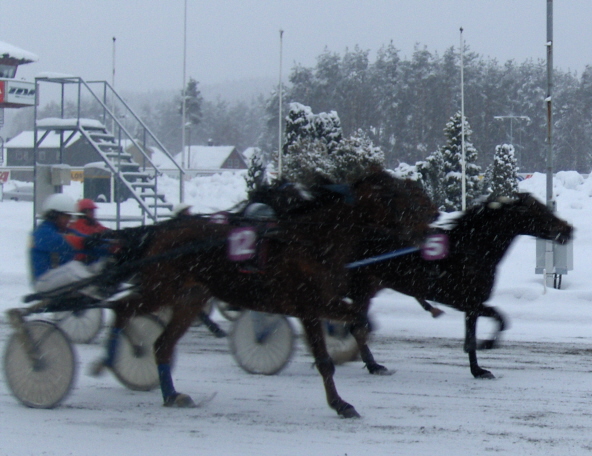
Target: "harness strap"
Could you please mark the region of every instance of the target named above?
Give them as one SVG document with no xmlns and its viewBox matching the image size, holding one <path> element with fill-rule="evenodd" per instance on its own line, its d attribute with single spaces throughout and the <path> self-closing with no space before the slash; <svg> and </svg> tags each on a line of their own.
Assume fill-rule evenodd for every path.
<svg viewBox="0 0 592 456">
<path fill-rule="evenodd" d="M 174 258 L 194 253 L 199 253 L 207 250 L 211 248 L 218 247 L 225 244 L 227 240 L 209 240 L 193 242 L 164 253 L 122 264 L 100 274 L 44 292 L 33 293 L 24 297 L 23 302 L 27 303 L 36 300 L 53 297 L 65 292 L 74 291 L 81 289 L 89 285 L 130 273 L 136 270 L 141 266 L 160 261 Z"/>
<path fill-rule="evenodd" d="M 406 247 L 408 248 L 399 249 L 388 253 L 349 263 L 346 266 L 347 269 L 352 269 L 373 264 L 387 260 L 393 258 L 405 255 L 416 252 L 420 250 L 418 247 Z"/>
</svg>

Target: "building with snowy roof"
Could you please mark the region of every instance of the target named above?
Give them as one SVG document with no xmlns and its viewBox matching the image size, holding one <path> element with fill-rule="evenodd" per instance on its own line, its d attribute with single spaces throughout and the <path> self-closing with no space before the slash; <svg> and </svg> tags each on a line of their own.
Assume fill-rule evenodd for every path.
<svg viewBox="0 0 592 456">
<path fill-rule="evenodd" d="M 247 169 L 248 165 L 245 159 L 235 146 L 218 146 L 210 145 L 204 146 L 192 145 L 185 147 L 185 167 L 189 174 L 193 176 L 198 175 L 208 175 L 223 171 L 229 171 Z M 182 164 L 182 156 L 180 152 L 174 157 L 178 164 Z"/>
</svg>

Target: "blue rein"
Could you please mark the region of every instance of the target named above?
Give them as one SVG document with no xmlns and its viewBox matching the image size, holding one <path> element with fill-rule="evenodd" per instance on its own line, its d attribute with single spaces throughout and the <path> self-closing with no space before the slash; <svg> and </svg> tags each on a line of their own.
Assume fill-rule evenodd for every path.
<svg viewBox="0 0 592 456">
<path fill-rule="evenodd" d="M 393 258 L 416 252 L 421 249 L 417 247 L 408 247 L 401 249 L 397 250 L 387 253 L 361 260 L 346 264 L 346 268 L 352 269 L 373 264 Z"/>
</svg>

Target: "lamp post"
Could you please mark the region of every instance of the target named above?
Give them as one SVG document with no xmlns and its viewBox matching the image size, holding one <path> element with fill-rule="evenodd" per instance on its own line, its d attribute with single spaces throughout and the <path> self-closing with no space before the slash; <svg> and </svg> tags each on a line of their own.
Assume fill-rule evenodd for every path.
<svg viewBox="0 0 592 456">
<path fill-rule="evenodd" d="M 183 127 L 188 130 L 187 139 L 187 168 L 191 169 L 192 165 L 191 164 L 191 128 L 193 124 L 190 122 L 186 122 Z"/>
<path fill-rule="evenodd" d="M 111 100 L 111 108 L 114 115 L 115 115 L 115 100 L 114 96 L 115 86 L 116 50 L 116 37 L 112 37 L 112 80 L 111 87 L 112 85 Z M 112 131 L 115 135 L 115 120 L 113 117 L 111 121 L 112 123 Z"/>
<path fill-rule="evenodd" d="M 465 122 L 464 109 L 464 52 L 463 29 L 461 26 L 460 31 L 460 53 L 461 97 L 461 188 L 462 202 L 461 206 L 462 211 L 466 211 L 466 165 L 465 142 L 465 130 L 464 126 Z"/>
<path fill-rule="evenodd" d="M 182 97 L 182 129 L 181 133 L 182 137 L 181 166 L 182 171 L 180 174 L 180 202 L 184 202 L 184 171 L 186 166 L 185 155 L 185 135 L 186 113 L 186 70 L 187 38 L 187 0 L 184 0 L 184 28 L 183 51 L 183 74 Z"/>
<path fill-rule="evenodd" d="M 281 179 L 282 175 L 282 155 L 283 151 L 282 142 L 282 100 L 283 96 L 282 77 L 282 59 L 283 37 L 283 30 L 280 29 L 279 33 L 280 35 L 280 51 L 279 74 L 279 83 L 278 87 L 279 97 L 278 130 L 278 179 Z"/>
<path fill-rule="evenodd" d="M 499 116 L 494 116 L 494 119 L 502 121 L 507 119 L 510 120 L 510 143 L 514 146 L 513 139 L 513 120 L 522 120 L 530 123 L 531 119 L 527 116 L 517 115 L 501 115 Z M 522 165 L 521 152 L 520 151 L 518 158 L 518 162 L 519 166 Z"/>
<path fill-rule="evenodd" d="M 553 196 L 553 169 L 552 154 L 553 150 L 552 145 L 552 94 L 553 82 L 552 78 L 553 64 L 553 4 L 552 0 L 547 0 L 547 40 L 546 44 L 547 50 L 547 96 L 545 100 L 547 112 L 547 148 L 546 171 L 546 199 L 547 207 L 554 212 L 555 209 L 555 202 Z M 552 285 L 553 281 L 553 272 L 555 264 L 555 258 L 553 244 L 550 240 L 545 243 L 545 262 L 544 279 L 547 285 Z"/>
</svg>

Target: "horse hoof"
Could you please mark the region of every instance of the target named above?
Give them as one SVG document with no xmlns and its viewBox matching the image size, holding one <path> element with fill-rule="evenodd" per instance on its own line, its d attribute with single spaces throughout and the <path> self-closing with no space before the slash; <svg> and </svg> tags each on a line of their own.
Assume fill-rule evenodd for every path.
<svg viewBox="0 0 592 456">
<path fill-rule="evenodd" d="M 353 406 L 349 405 L 347 408 L 340 412 L 340 416 L 344 418 L 361 418 L 361 417 L 358 413 Z"/>
<path fill-rule="evenodd" d="M 90 376 L 95 377 L 99 377 L 103 375 L 107 369 L 111 367 L 107 365 L 103 359 L 99 359 L 92 363 L 89 368 L 88 373 Z"/>
<path fill-rule="evenodd" d="M 485 340 L 481 342 L 478 348 L 478 349 L 483 350 L 492 349 L 496 348 L 497 344 L 496 340 Z"/>
<path fill-rule="evenodd" d="M 370 374 L 375 375 L 390 375 L 394 374 L 394 371 L 389 371 L 389 369 L 382 365 L 376 364 L 374 365 L 367 365 L 368 370 Z"/>
<path fill-rule="evenodd" d="M 183 408 L 194 408 L 197 406 L 193 400 L 189 395 L 180 393 L 175 396 L 171 396 L 162 404 L 166 407 Z"/>
<path fill-rule="evenodd" d="M 475 378 L 482 379 L 495 379 L 495 376 L 489 371 L 484 370 L 484 371 L 476 375 L 475 374 Z"/>
</svg>

